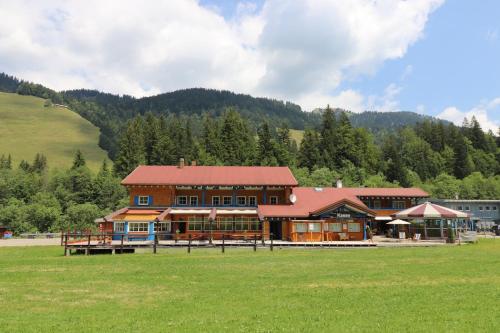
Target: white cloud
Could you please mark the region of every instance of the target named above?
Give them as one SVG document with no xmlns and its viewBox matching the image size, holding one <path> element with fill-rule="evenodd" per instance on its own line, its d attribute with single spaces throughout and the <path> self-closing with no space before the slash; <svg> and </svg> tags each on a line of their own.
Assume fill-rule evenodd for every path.
<svg viewBox="0 0 500 333">
<path fill-rule="evenodd" d="M 429 16 L 444 0 L 382 1 L 305 0 L 267 1 L 260 10 L 250 2 L 240 2 L 234 17 L 226 19 L 213 7 L 204 7 L 194 0 L 145 1 L 125 0 L 119 2 L 90 0 L 84 2 L 56 0 L 42 1 L 26 0 L 12 1 L 0 0 L 0 70 L 27 79 L 43 83 L 55 89 L 94 88 L 115 93 L 123 93 L 139 96 L 190 87 L 202 87 L 224 89 L 297 101 L 308 110 L 323 105 L 328 101 L 352 106 L 353 109 L 362 109 L 363 97 L 355 91 L 347 90 L 336 95 L 332 93 L 345 78 L 374 73 L 382 62 L 403 56 L 411 45 L 421 38 Z M 390 92 L 386 91 L 387 103 L 376 102 L 389 109 L 395 106 L 390 99 Z"/>
<path fill-rule="evenodd" d="M 369 96 L 367 104 L 366 109 L 370 110 L 387 112 L 398 111 L 399 107 L 399 102 L 397 98 L 402 89 L 403 88 L 393 83 L 392 83 L 386 87 L 382 96 L 374 95 Z"/>
<path fill-rule="evenodd" d="M 462 111 L 455 106 L 451 106 L 444 109 L 441 113 L 436 116 L 439 118 L 444 119 L 452 122 L 459 126 L 462 125 L 464 118 L 471 119 L 473 115 L 478 121 L 481 125 L 482 129 L 486 131 L 491 130 L 496 134 L 500 125 L 499 120 L 491 119 L 490 114 L 494 114 L 500 112 L 500 97 L 487 101 L 484 101 L 479 104 L 468 111 Z"/>
</svg>

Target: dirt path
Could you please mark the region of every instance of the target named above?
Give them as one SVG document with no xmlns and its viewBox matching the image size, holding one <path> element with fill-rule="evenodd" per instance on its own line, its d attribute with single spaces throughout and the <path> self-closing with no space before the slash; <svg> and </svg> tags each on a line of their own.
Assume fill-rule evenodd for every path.
<svg viewBox="0 0 500 333">
<path fill-rule="evenodd" d="M 0 239 L 0 247 L 17 246 L 39 246 L 56 245 L 60 245 L 60 238 L 54 238 L 50 239 Z"/>
</svg>

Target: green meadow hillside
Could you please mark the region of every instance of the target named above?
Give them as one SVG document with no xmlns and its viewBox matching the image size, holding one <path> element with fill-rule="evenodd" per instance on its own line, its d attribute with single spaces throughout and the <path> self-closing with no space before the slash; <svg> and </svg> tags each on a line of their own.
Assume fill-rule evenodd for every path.
<svg viewBox="0 0 500 333">
<path fill-rule="evenodd" d="M 0 92 L 0 154 L 11 154 L 15 166 L 23 159 L 27 160 L 31 163 L 36 153 L 43 153 L 47 156 L 49 168 L 71 166 L 74 154 L 77 149 L 81 150 L 86 158 L 87 164 L 92 170 L 97 170 L 107 156 L 105 151 L 98 147 L 99 129 L 77 114 L 63 107 L 50 106 L 44 108 L 44 99 L 30 96 L 22 96 L 17 94 Z"/>
</svg>

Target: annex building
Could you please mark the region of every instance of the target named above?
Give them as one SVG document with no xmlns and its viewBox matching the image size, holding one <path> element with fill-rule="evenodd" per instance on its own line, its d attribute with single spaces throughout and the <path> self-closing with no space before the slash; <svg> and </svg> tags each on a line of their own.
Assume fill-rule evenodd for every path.
<svg viewBox="0 0 500 333">
<path fill-rule="evenodd" d="M 382 228 L 395 212 L 414 206 L 423 198 L 429 197 L 427 193 L 417 188 L 343 188 L 340 181 L 336 187 L 321 188 L 299 187 L 289 167 L 242 166 L 187 166 L 181 161 L 178 166 L 139 166 L 122 181 L 130 196 L 130 205 L 99 220 L 100 232 L 112 233 L 117 240 L 124 233 L 129 240 L 152 240 L 156 234 L 164 239 L 210 238 L 219 240 L 223 235 L 227 239 L 239 239 L 256 235 L 265 239 L 272 233 L 274 239 L 293 241 L 317 241 L 360 240 L 367 239 L 366 226 L 370 225 L 373 229 Z"/>
</svg>

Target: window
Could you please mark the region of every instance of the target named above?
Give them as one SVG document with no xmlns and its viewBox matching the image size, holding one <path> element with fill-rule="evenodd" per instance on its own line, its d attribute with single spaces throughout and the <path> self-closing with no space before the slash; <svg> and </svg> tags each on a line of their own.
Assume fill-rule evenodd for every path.
<svg viewBox="0 0 500 333">
<path fill-rule="evenodd" d="M 342 230 L 342 224 L 340 223 L 329 223 L 329 230 L 332 232 L 341 232 Z"/>
<path fill-rule="evenodd" d="M 247 221 L 245 221 L 245 218 L 240 217 L 236 217 L 234 220 L 234 230 L 236 231 L 240 231 L 247 230 Z"/>
<path fill-rule="evenodd" d="M 257 203 L 256 196 L 249 196 L 248 199 L 248 205 L 251 206 L 257 206 Z"/>
<path fill-rule="evenodd" d="M 306 223 L 296 223 L 294 224 L 295 228 L 295 232 L 306 232 L 307 230 L 307 228 Z"/>
<path fill-rule="evenodd" d="M 158 232 L 170 232 L 171 230 L 171 223 L 169 222 L 160 222 L 155 224 L 155 231 Z"/>
<path fill-rule="evenodd" d="M 394 209 L 400 209 L 400 210 L 405 208 L 405 201 L 393 201 L 392 205 Z"/>
<path fill-rule="evenodd" d="M 177 204 L 180 205 L 187 205 L 187 196 L 178 196 L 177 199 Z"/>
<path fill-rule="evenodd" d="M 212 196 L 212 205 L 215 206 L 219 206 L 220 204 L 220 197 L 218 196 Z"/>
<path fill-rule="evenodd" d="M 373 208 L 376 209 L 381 209 L 381 201 L 379 200 L 374 200 L 373 203 Z"/>
<path fill-rule="evenodd" d="M 218 217 L 217 220 L 219 226 L 219 230 L 224 231 L 232 231 L 233 229 L 233 219 L 230 217 Z"/>
<path fill-rule="evenodd" d="M 246 204 L 246 197 L 244 196 L 238 196 L 237 199 L 237 205 L 240 206 L 245 206 Z"/>
<path fill-rule="evenodd" d="M 188 218 L 188 230 L 191 231 L 201 231 L 204 229 L 203 226 L 204 223 L 203 218 L 193 216 Z"/>
<path fill-rule="evenodd" d="M 494 205 L 492 208 L 493 211 L 496 211 L 497 209 L 496 205 L 495 207 Z"/>
<path fill-rule="evenodd" d="M 465 211 L 470 211 L 470 206 L 465 206 Z"/>
<path fill-rule="evenodd" d="M 198 196 L 190 196 L 190 206 L 198 206 Z"/>
<path fill-rule="evenodd" d="M 457 210 L 458 210 L 462 211 L 463 209 L 462 208 L 464 207 L 460 206 L 457 206 Z"/>
<path fill-rule="evenodd" d="M 310 232 L 321 232 L 321 224 L 319 223 L 309 223 L 309 224 L 308 228 Z"/>
<path fill-rule="evenodd" d="M 270 204 L 273 205 L 277 205 L 278 203 L 278 197 L 276 196 L 270 196 Z"/>
<path fill-rule="evenodd" d="M 138 196 L 138 205 L 149 205 L 149 196 Z"/>
<path fill-rule="evenodd" d="M 125 232 L 125 223 L 123 222 L 115 222 L 114 225 L 114 231 L 117 232 Z"/>
<path fill-rule="evenodd" d="M 485 210 L 488 211 L 490 210 L 490 206 L 485 206 Z"/>
<path fill-rule="evenodd" d="M 348 223 L 348 232 L 360 232 L 360 223 Z"/>
<path fill-rule="evenodd" d="M 249 218 L 249 229 L 252 231 L 258 231 L 260 228 L 260 224 L 258 219 L 256 218 Z"/>
<path fill-rule="evenodd" d="M 226 206 L 230 206 L 232 203 L 232 197 L 230 196 L 224 196 L 223 199 L 223 205 Z"/>
<path fill-rule="evenodd" d="M 129 222 L 129 231 L 132 232 L 148 232 L 149 230 L 149 223 L 145 222 Z"/>
<path fill-rule="evenodd" d="M 480 206 L 478 207 L 479 211 L 482 211 L 484 209 L 482 208 L 484 207 Z"/>
</svg>

